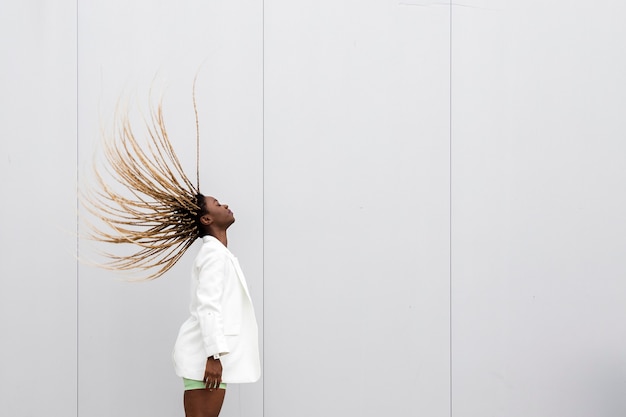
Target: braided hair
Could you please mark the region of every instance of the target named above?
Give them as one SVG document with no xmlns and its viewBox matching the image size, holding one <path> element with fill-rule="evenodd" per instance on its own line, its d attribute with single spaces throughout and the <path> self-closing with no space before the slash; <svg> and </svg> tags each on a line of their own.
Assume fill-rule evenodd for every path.
<svg viewBox="0 0 626 417">
<path fill-rule="evenodd" d="M 101 252 L 106 261 L 97 265 L 108 269 L 139 272 L 143 279 L 151 280 L 159 277 L 172 268 L 197 238 L 205 234 L 199 220 L 206 211 L 205 197 L 199 192 L 199 174 L 197 187 L 193 185 L 186 176 L 169 139 L 165 125 L 161 102 L 156 108 L 152 107 L 145 123 L 147 132 L 145 146 L 141 146 L 134 133 L 127 112 L 118 112 L 113 134 L 104 137 L 104 167 L 94 166 L 96 187 L 81 191 L 81 204 L 99 221 L 97 226 L 94 222 L 87 223 L 87 237 L 98 242 L 115 245 L 129 243 L 136 248 L 129 254 L 123 253 Z M 104 173 L 124 189 L 124 194 L 107 184 Z M 198 118 L 196 110 L 196 132 Z"/>
</svg>

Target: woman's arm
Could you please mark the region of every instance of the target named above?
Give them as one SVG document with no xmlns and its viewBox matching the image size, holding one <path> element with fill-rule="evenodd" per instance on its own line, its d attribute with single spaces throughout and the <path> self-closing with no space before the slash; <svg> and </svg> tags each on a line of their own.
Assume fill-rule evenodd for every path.
<svg viewBox="0 0 626 417">
<path fill-rule="evenodd" d="M 228 265 L 228 260 L 224 254 L 213 252 L 206 255 L 198 264 L 199 271 L 198 276 L 198 284 L 196 292 L 197 302 L 197 313 L 202 333 L 205 351 L 207 356 L 212 358 L 216 355 L 222 356 L 228 353 L 229 349 L 224 335 L 222 311 L 222 300 L 224 292 L 226 269 Z"/>
</svg>

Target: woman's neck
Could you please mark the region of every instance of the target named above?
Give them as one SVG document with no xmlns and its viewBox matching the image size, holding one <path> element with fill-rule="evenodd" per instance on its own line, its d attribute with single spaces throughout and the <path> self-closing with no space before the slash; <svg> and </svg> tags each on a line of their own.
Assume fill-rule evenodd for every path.
<svg viewBox="0 0 626 417">
<path fill-rule="evenodd" d="M 227 235 L 226 230 L 211 230 L 209 234 L 220 241 L 226 248 L 227 246 Z"/>
</svg>

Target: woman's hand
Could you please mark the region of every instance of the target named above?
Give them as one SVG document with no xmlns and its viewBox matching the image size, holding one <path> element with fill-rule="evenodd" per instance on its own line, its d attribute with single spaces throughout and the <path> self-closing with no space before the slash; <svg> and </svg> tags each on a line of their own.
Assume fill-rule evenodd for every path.
<svg viewBox="0 0 626 417">
<path fill-rule="evenodd" d="M 221 361 L 212 357 L 207 358 L 207 359 L 203 381 L 206 385 L 206 388 L 211 390 L 219 388 L 221 383 L 222 373 L 222 368 Z"/>
</svg>

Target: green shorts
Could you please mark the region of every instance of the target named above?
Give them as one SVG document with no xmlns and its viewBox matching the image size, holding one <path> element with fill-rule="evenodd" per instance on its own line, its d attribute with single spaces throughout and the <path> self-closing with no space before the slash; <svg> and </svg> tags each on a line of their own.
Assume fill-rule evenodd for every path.
<svg viewBox="0 0 626 417">
<path fill-rule="evenodd" d="M 204 389 L 206 389 L 206 384 L 202 381 L 183 378 L 183 379 L 185 390 Z M 219 389 L 226 389 L 227 385 L 226 383 L 222 383 L 219 385 Z"/>
</svg>

